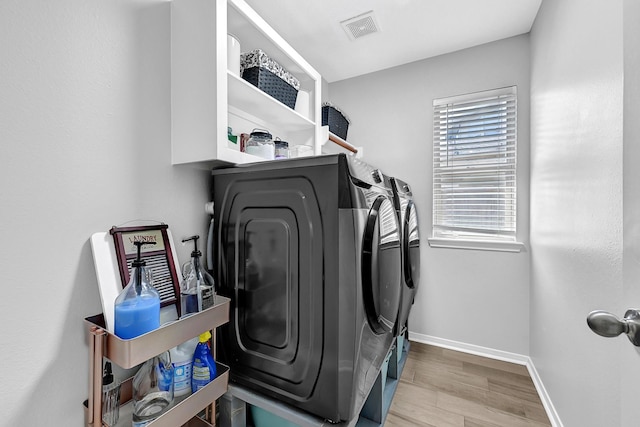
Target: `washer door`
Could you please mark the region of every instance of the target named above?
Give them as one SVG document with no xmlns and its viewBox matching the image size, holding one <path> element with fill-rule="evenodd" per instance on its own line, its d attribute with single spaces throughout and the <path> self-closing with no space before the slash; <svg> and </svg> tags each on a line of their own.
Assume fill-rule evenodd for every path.
<svg viewBox="0 0 640 427">
<path fill-rule="evenodd" d="M 418 220 L 417 212 L 413 201 L 409 200 L 407 204 L 404 217 L 403 232 L 403 245 L 404 261 L 403 269 L 404 279 L 407 286 L 412 289 L 417 289 L 419 283 L 420 271 L 420 244 Z"/>
<path fill-rule="evenodd" d="M 391 332 L 394 328 L 397 318 L 401 294 L 401 253 L 400 236 L 397 218 L 393 204 L 389 198 L 380 194 L 374 201 L 368 215 L 363 237 L 362 270 L 362 279 L 364 306 L 370 326 L 375 333 L 380 334 Z"/>
</svg>

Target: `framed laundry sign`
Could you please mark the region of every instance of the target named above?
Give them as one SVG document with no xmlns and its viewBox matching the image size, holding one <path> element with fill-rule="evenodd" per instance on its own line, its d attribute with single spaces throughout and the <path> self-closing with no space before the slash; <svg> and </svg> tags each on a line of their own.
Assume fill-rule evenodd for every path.
<svg viewBox="0 0 640 427">
<path fill-rule="evenodd" d="M 180 315 L 180 285 L 175 266 L 174 254 L 167 224 L 154 225 L 125 227 L 111 227 L 110 232 L 114 239 L 115 250 L 123 289 L 129 283 L 133 262 L 137 256 L 137 248 L 134 242 L 139 241 L 155 243 L 152 245 L 141 245 L 141 259 L 146 262 L 146 267 L 152 272 L 153 285 L 160 295 L 162 307 L 174 305 L 179 317 Z"/>
</svg>

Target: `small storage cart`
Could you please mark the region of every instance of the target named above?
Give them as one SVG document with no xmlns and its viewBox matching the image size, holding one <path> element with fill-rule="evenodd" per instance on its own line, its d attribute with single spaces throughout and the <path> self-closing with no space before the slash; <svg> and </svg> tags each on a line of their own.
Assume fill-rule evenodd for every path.
<svg viewBox="0 0 640 427">
<path fill-rule="evenodd" d="M 215 338 L 215 328 L 228 322 L 230 299 L 216 295 L 214 305 L 206 310 L 181 320 L 176 321 L 133 339 L 123 340 L 106 330 L 103 314 L 92 316 L 85 319 L 89 342 L 89 398 L 84 402 L 86 425 L 90 427 L 107 426 L 102 420 L 102 376 L 103 356 L 125 369 L 130 369 L 163 352 L 207 331 L 211 331 Z M 227 366 L 217 363 L 217 377 L 205 387 L 193 394 L 175 398 L 171 408 L 148 425 L 152 427 L 175 427 L 179 426 L 196 427 L 212 426 L 215 421 L 215 401 L 227 391 L 229 370 Z M 132 411 L 132 378 L 121 383 L 121 398 L 120 417 L 117 426 L 130 426 Z M 204 411 L 204 419 L 196 415 Z"/>
</svg>

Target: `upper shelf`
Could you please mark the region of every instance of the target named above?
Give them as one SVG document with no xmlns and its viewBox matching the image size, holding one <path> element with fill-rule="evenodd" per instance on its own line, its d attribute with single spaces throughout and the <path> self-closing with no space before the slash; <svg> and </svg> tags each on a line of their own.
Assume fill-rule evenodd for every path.
<svg viewBox="0 0 640 427">
<path fill-rule="evenodd" d="M 276 123 L 292 131 L 311 129 L 316 125 L 313 122 L 256 87 L 250 83 L 230 72 L 227 71 L 229 112 L 245 116 L 248 114 L 259 118 L 263 121 Z"/>
</svg>

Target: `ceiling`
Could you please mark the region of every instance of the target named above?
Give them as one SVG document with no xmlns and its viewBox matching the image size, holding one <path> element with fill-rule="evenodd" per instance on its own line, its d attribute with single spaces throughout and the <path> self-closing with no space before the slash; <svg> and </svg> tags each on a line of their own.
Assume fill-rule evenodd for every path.
<svg viewBox="0 0 640 427">
<path fill-rule="evenodd" d="M 542 0 L 246 0 L 256 11 L 331 83 L 337 81 L 494 41 L 529 32 Z M 352 41 L 340 22 L 373 10 L 379 31 L 356 39 Z"/>
</svg>

